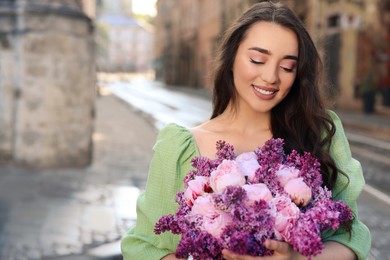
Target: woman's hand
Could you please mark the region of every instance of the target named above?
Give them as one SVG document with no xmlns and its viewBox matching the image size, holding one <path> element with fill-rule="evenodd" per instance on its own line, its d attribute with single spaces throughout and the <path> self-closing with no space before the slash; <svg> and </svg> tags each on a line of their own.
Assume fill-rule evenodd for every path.
<svg viewBox="0 0 390 260">
<path fill-rule="evenodd" d="M 239 255 L 225 249 L 222 251 L 223 255 L 226 260 L 268 260 L 303 260 L 308 258 L 293 250 L 292 246 L 285 242 L 275 240 L 267 239 L 265 242 L 266 249 L 267 248 L 274 251 L 274 254 L 271 256 L 257 257 L 245 255 Z M 356 259 L 356 256 L 352 250 L 345 246 L 337 242 L 329 241 L 324 244 L 324 248 L 320 254 L 311 258 L 314 260 L 326 260 L 330 259 L 335 260 L 351 260 Z"/>
<path fill-rule="evenodd" d="M 288 243 L 275 240 L 267 239 L 265 242 L 265 246 L 266 248 L 274 251 L 274 254 L 271 256 L 258 257 L 253 256 L 243 255 L 236 254 L 230 251 L 225 249 L 222 251 L 223 255 L 226 260 L 272 260 L 270 259 L 279 260 L 292 260 L 305 259 L 303 256 L 293 250 L 291 245 L 288 244 Z"/>
<path fill-rule="evenodd" d="M 176 258 L 175 254 L 170 254 L 168 255 L 164 256 L 166 257 L 161 258 L 161 260 L 176 260 L 179 258 Z"/>
</svg>

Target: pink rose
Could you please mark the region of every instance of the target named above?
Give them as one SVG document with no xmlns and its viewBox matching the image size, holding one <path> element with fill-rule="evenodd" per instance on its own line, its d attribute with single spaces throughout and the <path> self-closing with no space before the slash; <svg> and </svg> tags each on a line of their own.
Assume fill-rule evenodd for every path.
<svg viewBox="0 0 390 260">
<path fill-rule="evenodd" d="M 310 187 L 303 181 L 303 178 L 296 178 L 298 179 L 293 179 L 287 182 L 287 183 L 284 188 L 284 189 L 288 195 L 289 194 L 296 205 L 301 206 L 306 206 L 310 201 L 312 197 L 312 191 Z"/>
<path fill-rule="evenodd" d="M 287 166 L 281 165 L 276 173 L 276 174 L 278 177 L 282 187 L 284 187 L 287 183 L 289 180 L 293 179 L 298 178 L 299 174 L 299 170 L 293 167 L 289 167 Z"/>
<path fill-rule="evenodd" d="M 196 177 L 192 180 L 188 182 L 188 187 L 185 192 L 184 197 L 188 205 L 192 207 L 194 200 L 196 200 L 198 196 L 203 195 L 208 185 L 208 177 L 202 176 L 194 176 Z"/>
<path fill-rule="evenodd" d="M 232 160 L 223 160 L 219 166 L 215 170 L 211 172 L 210 177 L 210 185 L 214 192 L 223 192 L 227 186 L 243 186 L 245 183 L 245 178 L 237 162 Z"/>
<path fill-rule="evenodd" d="M 257 160 L 257 154 L 256 156 L 255 152 L 247 152 L 237 156 L 236 160 L 239 164 L 241 169 L 243 172 L 244 176 L 248 176 L 248 180 L 251 181 L 253 181 L 255 177 L 255 174 L 256 170 L 260 168 L 260 166 Z"/>
<path fill-rule="evenodd" d="M 212 202 L 210 195 L 206 194 L 206 195 L 198 197 L 194 202 L 194 204 L 191 210 L 191 213 L 201 215 L 203 218 L 203 229 L 212 235 L 217 238 L 219 238 L 223 230 L 228 224 L 232 223 L 232 219 L 229 214 L 219 210 L 215 208 Z"/>
<path fill-rule="evenodd" d="M 247 185 L 247 184 L 243 186 L 243 188 L 246 192 L 247 194 L 248 200 L 246 204 L 248 205 L 252 205 L 255 201 L 264 200 L 268 202 L 273 198 L 271 192 L 268 188 L 264 183 L 256 183 L 258 184 Z"/>
<path fill-rule="evenodd" d="M 275 218 L 275 223 L 274 227 L 275 235 L 278 240 L 282 239 L 285 241 L 289 242 L 290 237 L 290 231 L 299 217 L 300 212 L 298 207 L 293 203 L 289 197 L 285 196 L 279 196 L 272 199 L 270 203 L 271 209 L 271 213 Z"/>
</svg>

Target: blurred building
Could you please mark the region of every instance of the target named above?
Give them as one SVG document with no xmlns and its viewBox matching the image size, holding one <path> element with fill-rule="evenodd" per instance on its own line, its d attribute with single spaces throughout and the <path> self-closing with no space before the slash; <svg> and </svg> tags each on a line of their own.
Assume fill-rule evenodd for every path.
<svg viewBox="0 0 390 260">
<path fill-rule="evenodd" d="M 380 60 L 382 61 L 382 65 L 380 68 L 381 73 L 379 81 L 379 88 L 382 94 L 382 104 L 387 107 L 390 107 L 390 0 L 379 0 L 379 8 L 381 11 L 380 20 L 383 29 L 381 30 L 384 36 L 384 40 L 381 42 L 382 48 L 381 47 L 382 52 L 380 54 Z"/>
<path fill-rule="evenodd" d="M 212 1 L 202 0 L 183 0 L 179 1 L 171 0 L 159 0 L 157 3 L 157 16 L 155 22 L 156 26 L 155 31 L 155 53 L 156 75 L 157 79 L 162 80 L 168 84 L 187 86 L 194 86 L 199 87 L 211 85 L 209 74 L 212 70 L 212 63 L 222 31 L 226 29 L 228 24 L 249 6 L 258 1 L 252 0 L 231 0 L 227 1 L 219 0 Z"/>
<path fill-rule="evenodd" d="M 97 19 L 97 33 L 96 37 L 97 43 L 97 70 L 105 72 L 146 72 L 152 69 L 153 51 L 153 29 L 151 25 L 141 23 L 133 18 L 131 11 L 131 0 L 126 0 L 116 1 L 98 0 L 97 10 L 98 14 Z"/>
<path fill-rule="evenodd" d="M 319 0 L 310 2 L 304 20 L 323 55 L 323 59 L 328 73 L 328 95 L 334 98 L 338 106 L 355 109 L 361 108 L 361 103 L 371 102 L 373 113 L 376 99 L 376 105 L 380 105 L 379 101 L 388 105 L 390 99 L 384 95 L 384 88 L 389 88 L 388 79 L 390 75 L 389 66 L 389 32 L 390 24 L 386 17 L 390 15 L 389 0 Z M 374 82 L 369 86 L 362 83 L 369 72 L 366 66 L 369 60 L 374 71 Z M 371 44 L 372 51 L 364 57 L 361 50 Z M 368 39 L 364 35 L 368 35 Z"/>
<path fill-rule="evenodd" d="M 358 47 L 359 35 L 364 31 L 368 31 L 376 47 L 382 54 L 382 63 L 388 62 L 389 38 L 388 34 L 389 22 L 389 0 L 280 0 L 294 10 L 305 23 L 322 55 L 328 78 L 326 93 L 340 106 L 355 108 L 361 105 L 361 92 L 357 75 L 359 59 Z M 212 62 L 215 56 L 216 48 L 222 34 L 229 24 L 251 5 L 260 1 L 218 0 L 213 1 L 199 0 L 194 1 L 188 0 L 177 1 L 173 0 L 158 0 L 157 5 L 155 53 L 156 61 L 156 76 L 161 80 L 169 84 L 186 86 L 207 87 L 211 85 L 209 74 L 212 70 Z M 387 68 L 382 69 L 384 79 L 382 85 L 388 85 L 387 80 L 389 73 Z M 386 64 L 378 64 L 383 68 Z"/>
<path fill-rule="evenodd" d="M 12 0 L 14 1 L 0 1 L 0 163 L 9 163 L 33 167 L 79 166 L 88 164 L 91 160 L 92 150 L 92 136 L 94 119 L 95 73 L 93 23 L 84 11 L 84 1 L 77 0 L 61 1 L 36 0 L 30 1 Z"/>
</svg>

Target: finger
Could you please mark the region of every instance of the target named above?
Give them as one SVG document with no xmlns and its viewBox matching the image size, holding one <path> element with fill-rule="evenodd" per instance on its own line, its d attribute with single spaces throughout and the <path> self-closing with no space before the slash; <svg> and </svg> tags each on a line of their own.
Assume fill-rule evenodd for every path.
<svg viewBox="0 0 390 260">
<path fill-rule="evenodd" d="M 289 250 L 289 245 L 287 243 L 275 240 L 269 239 L 268 238 L 265 242 L 265 246 L 266 248 L 274 251 L 278 253 L 287 253 Z"/>
<path fill-rule="evenodd" d="M 239 255 L 237 255 L 230 251 L 226 249 L 223 249 L 222 251 L 223 257 L 227 260 L 241 259 L 239 257 Z"/>
<path fill-rule="evenodd" d="M 226 249 L 225 248 L 222 252 L 223 256 L 226 260 L 252 260 L 257 259 L 257 258 L 247 255 L 242 255 L 234 253 Z"/>
</svg>

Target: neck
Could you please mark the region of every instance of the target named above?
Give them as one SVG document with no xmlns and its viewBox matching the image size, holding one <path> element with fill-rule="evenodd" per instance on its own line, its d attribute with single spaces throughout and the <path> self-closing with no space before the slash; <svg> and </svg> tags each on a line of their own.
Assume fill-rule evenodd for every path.
<svg viewBox="0 0 390 260">
<path fill-rule="evenodd" d="M 253 109 L 249 109 L 245 110 L 241 108 L 236 110 L 235 107 L 230 104 L 225 111 L 219 116 L 220 120 L 225 120 L 229 128 L 233 129 L 238 132 L 245 134 L 257 133 L 260 131 L 270 131 L 271 125 L 271 112 L 264 112 L 254 111 Z"/>
</svg>

